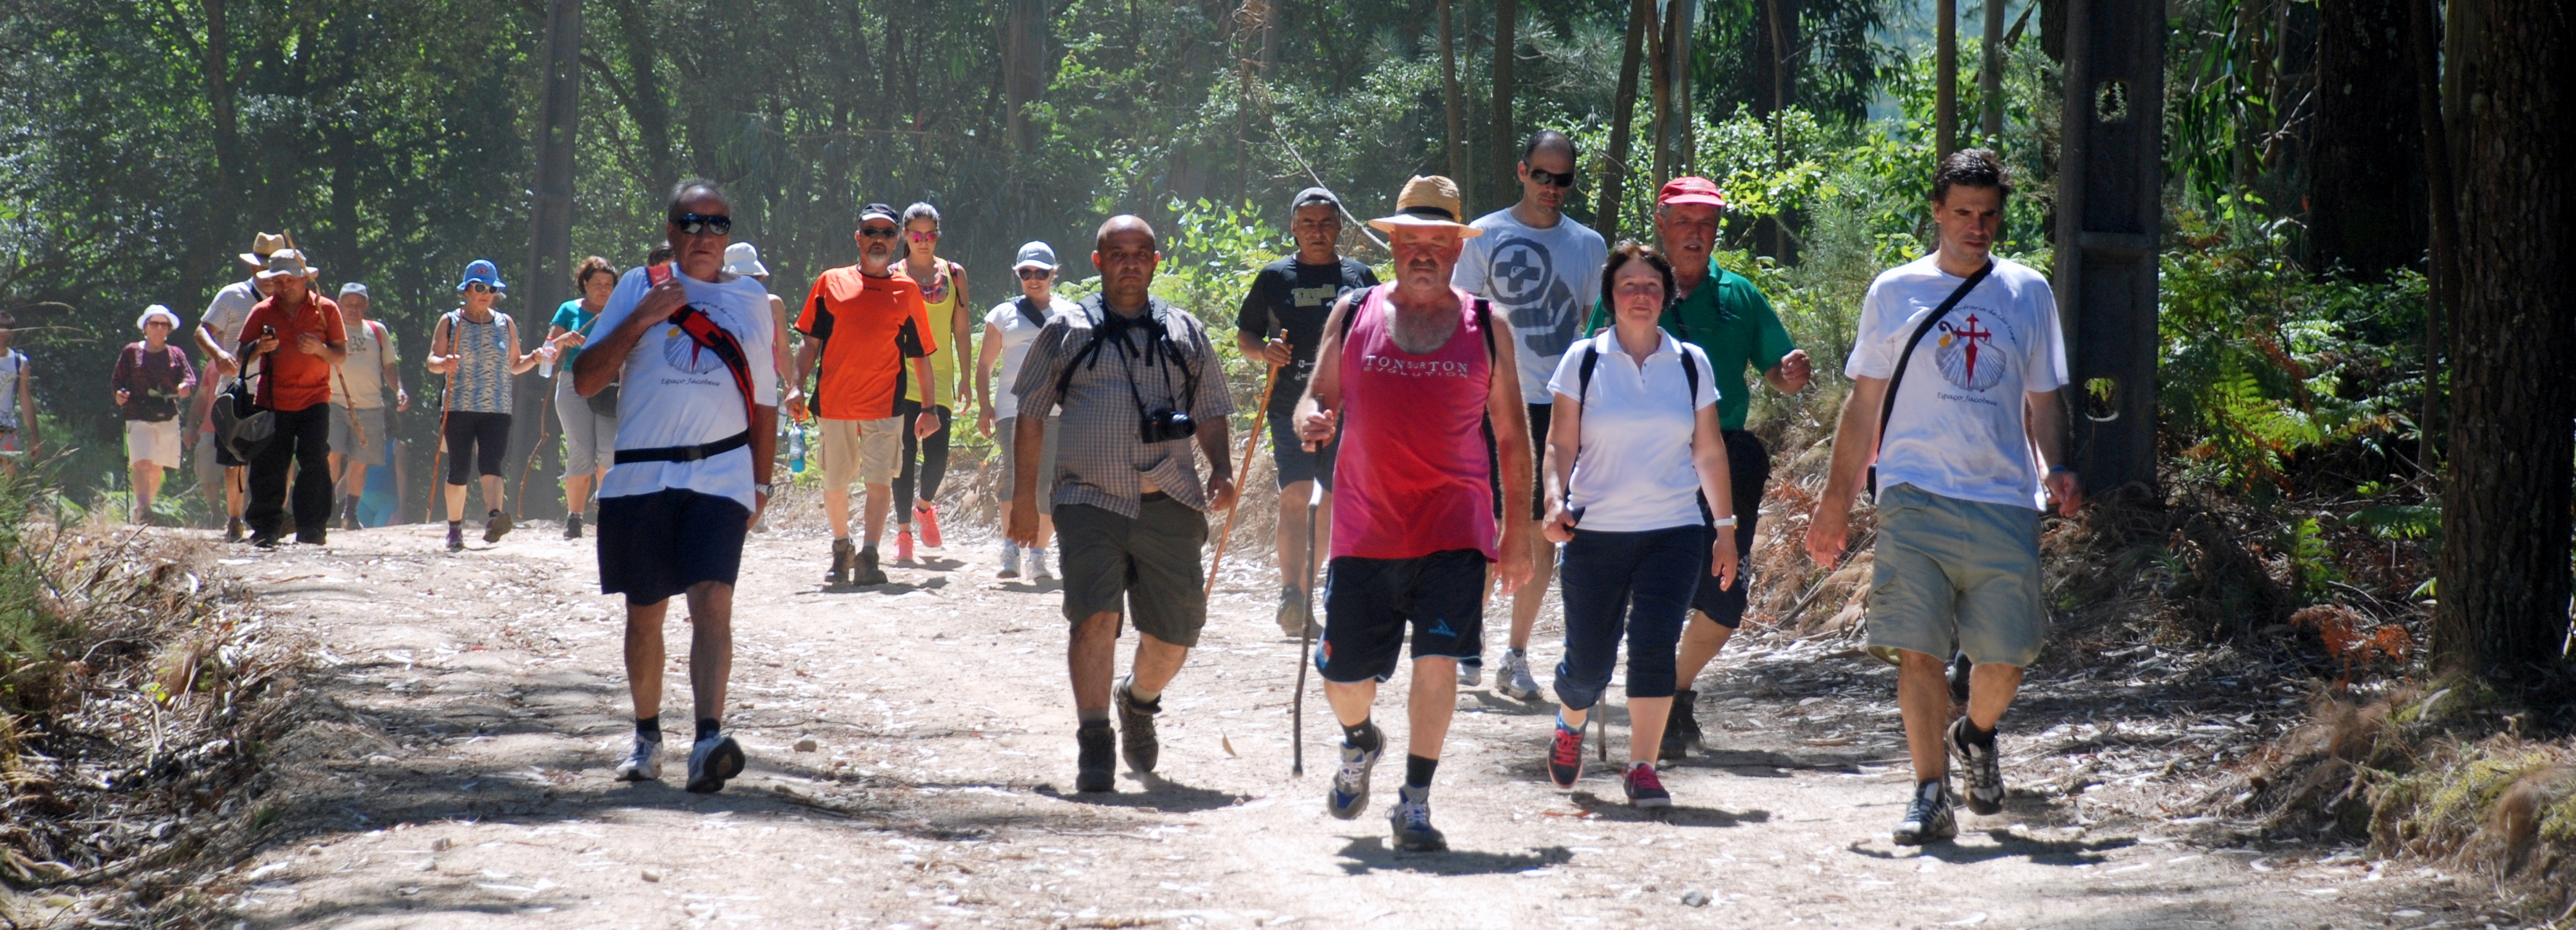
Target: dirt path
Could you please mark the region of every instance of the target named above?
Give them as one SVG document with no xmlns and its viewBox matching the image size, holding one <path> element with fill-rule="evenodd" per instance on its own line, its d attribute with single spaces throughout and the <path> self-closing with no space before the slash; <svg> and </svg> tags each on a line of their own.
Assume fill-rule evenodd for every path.
<svg viewBox="0 0 2576 930">
<path fill-rule="evenodd" d="M 1464 694 L 1433 806 L 1457 853 L 1399 858 L 1387 851 L 1382 813 L 1401 766 L 1381 767 L 1379 797 L 1358 822 L 1332 821 L 1320 809 L 1337 735 L 1317 693 L 1307 702 L 1307 775 L 1289 777 L 1289 709 L 1296 644 L 1276 636 L 1266 575 L 1231 571 L 1204 642 L 1166 698 L 1162 779 L 1122 776 L 1116 795 L 1071 796 L 1074 720 L 1062 669 L 1063 624 L 1052 589 L 994 580 L 990 547 L 955 539 L 933 569 L 894 568 L 895 584 L 870 590 L 821 591 L 822 540 L 786 531 L 753 537 L 738 610 L 733 726 L 752 755 L 751 770 L 719 796 L 689 796 L 670 784 L 614 783 L 608 773 L 629 738 L 617 603 L 596 593 L 592 549 L 539 524 L 491 548 L 447 555 L 433 526 L 333 534 L 333 546 L 231 558 L 279 618 L 311 630 L 322 688 L 352 713 L 280 748 L 282 837 L 210 887 L 251 926 L 417 927 L 530 926 L 1517 926 L 2421 927 L 2478 916 L 2432 903 L 2458 896 L 2449 877 L 2321 847 L 2256 845 L 2208 818 L 2174 821 L 2156 811 L 2227 761 L 2194 738 L 2274 722 L 2255 713 L 2224 719 L 2158 692 L 2195 675 L 2182 667 L 2123 681 L 2035 671 L 2031 701 L 2007 730 L 2009 811 L 1930 851 L 1893 847 L 1885 837 L 1907 791 L 1889 673 L 1834 642 L 1740 641 L 1702 690 L 1703 716 L 1723 750 L 1683 762 L 1666 776 L 1681 806 L 1660 820 L 1618 806 L 1615 777 L 1597 768 L 1572 796 L 1549 791 L 1538 772 L 1549 712 L 1477 690 Z M 686 719 L 687 694 L 676 674 L 666 719 Z M 1544 669 L 1557 654 L 1544 627 L 1534 649 Z M 1379 717 L 1400 746 L 1403 715 L 1389 707 Z M 674 621 L 672 653 L 685 655 L 685 629 Z M 2155 669 L 2151 651 L 2118 667 Z M 2264 708 L 2291 698 L 2238 695 Z"/>
</svg>

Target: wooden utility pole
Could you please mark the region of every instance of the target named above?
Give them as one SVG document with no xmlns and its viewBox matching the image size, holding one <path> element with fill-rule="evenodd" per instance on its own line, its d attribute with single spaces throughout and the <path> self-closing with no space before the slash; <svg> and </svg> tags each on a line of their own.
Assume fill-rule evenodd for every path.
<svg viewBox="0 0 2576 930">
<path fill-rule="evenodd" d="M 1446 123 L 1445 147 L 1446 169 L 1451 179 L 1463 190 L 1468 189 L 1465 168 L 1463 109 L 1460 86 L 1456 71 L 1455 41 L 1452 14 L 1452 0 L 1439 0 L 1438 7 L 1445 119 Z"/>
<path fill-rule="evenodd" d="M 1631 0 L 1623 46 L 1620 75 L 1614 95 L 1613 126 L 1609 150 L 1600 182 L 1599 205 L 1593 228 L 1607 240 L 1617 241 L 1619 217 L 1624 198 L 1624 185 L 1628 175 L 1633 118 L 1641 59 L 1649 22 L 1653 17 L 1653 0 Z"/>
<path fill-rule="evenodd" d="M 1957 150 L 1957 92 L 1958 82 L 1957 25 L 1957 0 L 1936 0 L 1937 39 L 1936 44 L 1936 107 L 1935 130 L 1936 160 Z"/>
<path fill-rule="evenodd" d="M 541 79 L 529 249 L 519 292 L 524 298 L 513 315 L 522 334 L 546 332 L 553 310 L 572 289 L 569 281 L 575 144 L 580 83 L 581 0 L 549 0 Z M 523 375 L 522 386 L 532 389 L 515 391 L 512 444 L 518 448 L 535 449 L 545 427 L 542 405 L 552 392 L 552 381 Z M 522 473 L 517 482 L 522 488 L 533 459 L 520 463 Z"/>
<path fill-rule="evenodd" d="M 1983 0 L 1983 21 L 1980 80 L 1981 110 L 1981 145 L 1999 145 L 2004 133 L 2004 106 L 2002 82 L 2004 37 L 2007 8 L 2006 0 Z"/>
</svg>

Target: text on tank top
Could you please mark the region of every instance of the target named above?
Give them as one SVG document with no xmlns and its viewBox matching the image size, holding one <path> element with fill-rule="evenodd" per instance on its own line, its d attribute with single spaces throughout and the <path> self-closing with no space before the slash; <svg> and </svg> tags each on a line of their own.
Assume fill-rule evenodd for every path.
<svg viewBox="0 0 2576 930">
<path fill-rule="evenodd" d="M 1404 351 L 1392 340 L 1391 284 L 1368 289 L 1340 347 L 1341 420 L 1332 531 L 1332 556 L 1389 559 L 1415 558 L 1456 549 L 1476 549 L 1492 561 L 1497 555 L 1490 475 L 1481 426 L 1492 384 L 1492 364 L 1471 294 L 1452 289 L 1458 301 L 1459 326 L 1443 345 L 1424 355 Z"/>
<path fill-rule="evenodd" d="M 460 311 L 447 315 L 452 343 L 449 351 L 457 357 L 456 368 L 450 379 L 445 409 L 453 411 L 508 413 L 512 411 L 512 376 L 509 370 L 507 322 L 498 312 L 480 324 L 465 319 Z"/>
</svg>

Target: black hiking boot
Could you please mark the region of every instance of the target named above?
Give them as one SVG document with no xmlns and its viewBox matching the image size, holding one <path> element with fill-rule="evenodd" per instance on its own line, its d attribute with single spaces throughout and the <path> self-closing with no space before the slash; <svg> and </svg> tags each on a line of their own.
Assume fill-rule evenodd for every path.
<svg viewBox="0 0 2576 930">
<path fill-rule="evenodd" d="M 1679 688 L 1674 695 L 1666 726 L 1660 741 L 1658 759 L 1679 759 L 1687 757 L 1689 749 L 1699 746 L 1703 734 L 1695 716 L 1695 690 Z"/>
<path fill-rule="evenodd" d="M 844 538 L 834 540 L 832 544 L 832 561 L 826 577 L 827 586 L 838 587 L 848 585 L 854 554 L 850 541 Z"/>
<path fill-rule="evenodd" d="M 1133 698 L 1131 692 L 1132 679 L 1119 681 L 1115 689 L 1114 698 L 1121 736 L 1122 755 L 1132 770 L 1141 773 L 1150 773 L 1158 762 L 1159 747 L 1154 718 L 1160 712 L 1159 699 L 1150 705 Z"/>
<path fill-rule="evenodd" d="M 1085 722 L 1078 730 L 1078 770 L 1075 785 L 1077 792 L 1092 793 L 1113 791 L 1115 786 L 1115 735 L 1108 721 Z"/>
<path fill-rule="evenodd" d="M 879 566 L 877 549 L 872 548 L 862 548 L 856 553 L 851 571 L 851 583 L 861 586 L 882 585 L 888 583 L 890 579 Z"/>
</svg>

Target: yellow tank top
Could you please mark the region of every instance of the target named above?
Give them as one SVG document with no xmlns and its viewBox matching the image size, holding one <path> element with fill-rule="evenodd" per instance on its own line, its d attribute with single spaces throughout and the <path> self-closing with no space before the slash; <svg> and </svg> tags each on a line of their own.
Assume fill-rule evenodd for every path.
<svg viewBox="0 0 2576 930">
<path fill-rule="evenodd" d="M 939 349 L 930 355 L 931 370 L 938 383 L 940 405 L 956 409 L 960 406 L 953 394 L 957 384 L 958 359 L 963 348 L 954 344 L 952 324 L 959 297 L 956 281 L 963 273 L 962 266 L 943 258 L 936 260 L 939 271 L 935 281 L 918 281 L 929 319 L 937 332 L 931 334 Z M 910 366 L 906 366 L 906 399 L 919 403 L 922 399 L 920 385 L 912 383 Z"/>
</svg>

